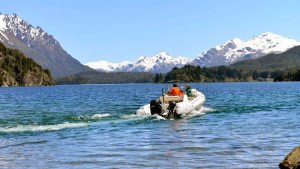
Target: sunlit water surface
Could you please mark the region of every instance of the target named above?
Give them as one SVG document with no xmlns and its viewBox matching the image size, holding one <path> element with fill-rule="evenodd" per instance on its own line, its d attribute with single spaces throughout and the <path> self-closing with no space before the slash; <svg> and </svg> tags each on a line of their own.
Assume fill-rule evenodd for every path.
<svg viewBox="0 0 300 169">
<path fill-rule="evenodd" d="M 179 120 L 167 120 L 153 116 L 142 116 L 136 115 L 136 111 L 151 100 L 159 97 L 162 88 L 171 87 L 164 84 L 135 84 L 113 85 L 86 85 L 39 87 L 22 87 L 0 88 L 0 168 L 278 168 L 278 164 L 290 150 L 299 144 L 300 140 L 299 120 L 300 112 L 300 83 L 202 83 L 190 85 L 205 94 L 206 98 L 205 106 L 199 111 L 189 115 Z"/>
</svg>

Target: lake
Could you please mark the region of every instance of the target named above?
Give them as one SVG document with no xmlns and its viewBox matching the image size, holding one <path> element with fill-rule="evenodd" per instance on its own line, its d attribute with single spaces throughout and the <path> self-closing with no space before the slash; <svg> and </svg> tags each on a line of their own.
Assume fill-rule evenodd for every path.
<svg viewBox="0 0 300 169">
<path fill-rule="evenodd" d="M 279 163 L 300 141 L 299 119 L 300 113 L 300 85 L 296 82 L 273 83 L 269 82 L 258 82 L 256 83 L 203 83 L 191 84 L 191 87 L 201 91 L 206 97 L 206 101 L 202 110 L 178 120 L 167 120 L 153 116 L 142 116 L 136 115 L 136 111 L 142 106 L 159 97 L 163 88 L 171 87 L 171 84 L 130 84 L 53 86 L 45 87 L 18 87 L 0 88 L 0 168 L 120 168 L 274 168 L 278 168 Z"/>
</svg>

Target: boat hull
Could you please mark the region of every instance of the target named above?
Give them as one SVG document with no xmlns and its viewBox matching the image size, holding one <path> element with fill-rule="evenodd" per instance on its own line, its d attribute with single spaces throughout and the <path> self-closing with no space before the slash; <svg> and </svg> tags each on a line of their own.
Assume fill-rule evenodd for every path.
<svg viewBox="0 0 300 169">
<path fill-rule="evenodd" d="M 138 115 L 151 115 L 156 114 L 163 117 L 167 119 L 174 118 L 179 118 L 185 115 L 190 113 L 195 110 L 198 110 L 204 105 L 205 101 L 205 95 L 200 92 L 194 89 L 192 90 L 193 94 L 193 97 L 188 97 L 184 94 L 182 98 L 179 98 L 183 100 L 180 100 L 176 101 L 173 96 L 166 96 L 160 97 L 160 99 L 155 101 L 160 103 L 156 103 L 156 105 L 153 104 L 154 100 L 151 101 L 151 104 L 148 104 L 141 107 L 137 112 Z M 157 110 L 162 110 L 160 111 L 155 111 Z M 172 107 L 173 105 L 174 103 L 174 107 Z"/>
<path fill-rule="evenodd" d="M 195 110 L 199 110 L 203 105 L 205 101 L 205 96 L 200 92 L 198 92 L 197 95 L 198 96 L 194 98 L 189 101 L 184 101 L 176 104 L 176 112 L 179 116 L 183 116 L 182 115 L 190 113 Z"/>
</svg>

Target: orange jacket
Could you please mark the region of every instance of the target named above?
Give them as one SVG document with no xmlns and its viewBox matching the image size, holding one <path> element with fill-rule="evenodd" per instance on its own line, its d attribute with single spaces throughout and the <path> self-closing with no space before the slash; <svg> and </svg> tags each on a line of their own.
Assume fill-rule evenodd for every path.
<svg viewBox="0 0 300 169">
<path fill-rule="evenodd" d="M 179 96 L 180 95 L 180 91 L 178 87 L 172 87 L 169 92 L 168 94 L 172 96 Z"/>
</svg>

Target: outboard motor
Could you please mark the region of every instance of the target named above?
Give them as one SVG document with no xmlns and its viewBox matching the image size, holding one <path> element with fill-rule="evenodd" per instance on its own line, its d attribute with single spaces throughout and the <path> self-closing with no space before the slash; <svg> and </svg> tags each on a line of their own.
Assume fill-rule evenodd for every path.
<svg viewBox="0 0 300 169">
<path fill-rule="evenodd" d="M 151 115 L 156 114 L 160 115 L 164 112 L 163 111 L 161 104 L 161 101 L 155 100 L 151 100 L 150 105 Z"/>
<path fill-rule="evenodd" d="M 167 118 L 171 118 L 178 119 L 180 118 L 178 114 L 176 112 L 176 107 L 175 109 L 176 105 L 176 102 L 172 102 L 170 101 L 167 110 L 168 108 L 169 112 Z"/>
<path fill-rule="evenodd" d="M 172 102 L 170 101 L 167 109 L 170 111 L 168 112 L 173 114 L 175 110 L 176 102 Z"/>
</svg>

